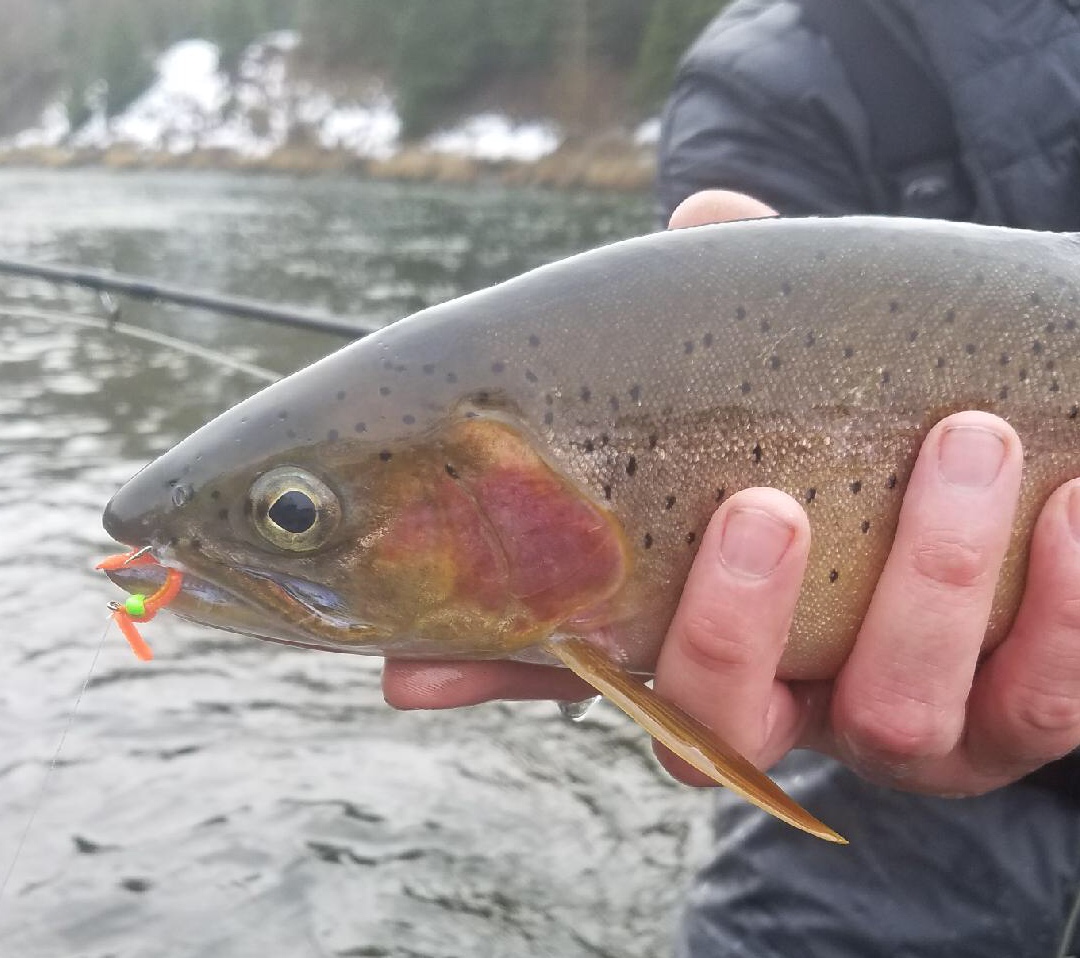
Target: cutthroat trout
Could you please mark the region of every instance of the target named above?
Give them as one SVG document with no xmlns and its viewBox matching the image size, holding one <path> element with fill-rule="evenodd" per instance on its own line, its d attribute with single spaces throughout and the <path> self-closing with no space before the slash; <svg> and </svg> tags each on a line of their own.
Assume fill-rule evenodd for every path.
<svg viewBox="0 0 1080 958">
<path fill-rule="evenodd" d="M 940 222 L 854 217 L 740 222 L 655 234 L 585 253 L 414 315 L 339 351 L 230 409 L 147 467 L 117 493 L 104 512 L 107 532 L 134 548 L 148 547 L 158 562 L 111 570 L 110 577 L 133 593 L 159 588 L 166 567 L 183 571 L 183 586 L 170 609 L 199 622 L 276 641 L 337 651 L 419 657 L 502 657 L 566 665 L 584 677 L 678 754 L 784 820 L 831 840 L 841 840 L 701 726 L 659 698 L 630 673 L 650 673 L 702 532 L 716 504 L 738 489 L 766 484 L 785 490 L 805 505 L 814 531 L 809 567 L 781 667 L 781 678 L 812 679 L 833 676 L 850 650 L 892 540 L 904 489 L 922 439 L 933 424 L 954 410 L 985 409 L 1007 417 L 1024 440 L 1026 464 L 1020 505 L 986 637 L 987 648 L 1003 638 L 1019 602 L 1032 523 L 1051 490 L 1080 472 L 1080 244 L 1076 237 Z"/>
</svg>

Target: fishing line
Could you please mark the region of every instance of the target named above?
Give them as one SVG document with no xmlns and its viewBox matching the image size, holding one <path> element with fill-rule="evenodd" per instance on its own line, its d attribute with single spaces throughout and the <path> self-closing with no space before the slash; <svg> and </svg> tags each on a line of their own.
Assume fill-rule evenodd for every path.
<svg viewBox="0 0 1080 958">
<path fill-rule="evenodd" d="M 112 624 L 111 618 L 107 623 L 92 658 L 88 672 L 70 712 L 51 760 L 46 770 L 28 819 L 17 843 L 13 857 L 0 885 L 0 904 L 3 903 L 7 887 L 20 857 L 39 810 L 42 806 L 60 755 L 92 676 Z"/>
<path fill-rule="evenodd" d="M 269 383 L 275 382 L 282 378 L 281 373 L 160 333 L 117 321 L 54 311 L 25 308 L 13 309 L 2 307 L 0 312 L 11 317 L 67 324 L 119 333 L 126 336 L 169 348 L 248 375 Z"/>
</svg>

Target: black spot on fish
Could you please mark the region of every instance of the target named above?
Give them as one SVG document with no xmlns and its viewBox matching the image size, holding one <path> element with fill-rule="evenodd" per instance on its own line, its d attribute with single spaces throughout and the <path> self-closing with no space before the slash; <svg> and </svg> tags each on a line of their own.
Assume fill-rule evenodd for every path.
<svg viewBox="0 0 1080 958">
<path fill-rule="evenodd" d="M 327 440 L 331 442 L 336 442 L 339 438 L 339 434 L 338 430 L 334 429 L 327 430 Z"/>
<path fill-rule="evenodd" d="M 544 423 L 550 427 L 553 423 L 553 414 L 550 410 L 545 413 L 544 418 Z"/>
<path fill-rule="evenodd" d="M 609 398 L 609 406 L 613 412 L 618 412 L 620 408 L 620 403 L 617 397 L 612 394 Z"/>
<path fill-rule="evenodd" d="M 1007 365 L 1011 362 L 1011 357 L 1006 353 L 1002 353 L 999 358 L 999 364 L 1003 366 Z"/>
<path fill-rule="evenodd" d="M 626 465 L 626 472 L 628 476 L 634 476 L 637 470 L 637 465 L 636 458 L 632 455 L 631 455 Z"/>
<path fill-rule="evenodd" d="M 1007 400 L 1009 393 L 1009 386 L 1003 386 L 999 389 L 998 396 L 1000 400 Z"/>
<path fill-rule="evenodd" d="M 950 324 L 954 323 L 956 315 L 955 309 L 951 308 L 946 311 L 944 319 L 946 323 Z"/>
<path fill-rule="evenodd" d="M 501 374 L 505 369 L 505 363 L 501 361 L 496 361 L 491 364 L 491 371 L 495 374 Z"/>
<path fill-rule="evenodd" d="M 891 300 L 889 304 L 889 313 L 894 314 L 900 312 L 901 307 L 899 301 L 895 300 Z"/>
<path fill-rule="evenodd" d="M 912 329 L 914 330 L 909 331 L 908 338 L 909 342 L 913 343 L 917 340 L 919 332 L 917 329 Z"/>
<path fill-rule="evenodd" d="M 1023 382 L 1027 381 L 1028 377 L 1028 372 L 1026 368 L 1021 368 L 1018 373 L 1018 377 L 1019 381 Z"/>
<path fill-rule="evenodd" d="M 741 320 L 745 319 L 746 315 L 746 309 L 742 306 L 738 306 L 735 311 L 735 316 L 737 320 Z"/>
<path fill-rule="evenodd" d="M 197 552 L 201 552 L 201 540 L 197 538 L 192 538 L 189 543 L 191 549 Z"/>
<path fill-rule="evenodd" d="M 676 497 L 673 495 L 669 495 L 665 501 L 665 510 L 671 510 L 674 506 L 676 502 Z"/>
<path fill-rule="evenodd" d="M 1056 330 L 1056 324 L 1052 321 L 1046 324 L 1045 329 L 1046 334 L 1053 334 Z"/>
<path fill-rule="evenodd" d="M 704 334 L 702 341 L 704 348 L 712 348 L 714 341 L 714 337 L 712 333 L 708 332 Z"/>
<path fill-rule="evenodd" d="M 425 375 L 433 375 L 435 371 L 435 365 L 430 363 L 422 365 L 422 370 Z"/>
<path fill-rule="evenodd" d="M 535 384 L 538 380 L 537 376 L 534 372 L 530 370 L 526 370 L 525 375 L 526 380 L 531 383 Z"/>
<path fill-rule="evenodd" d="M 1071 331 L 1076 330 L 1077 326 L 1077 321 L 1074 319 L 1070 319 L 1066 321 L 1065 326 L 1066 330 Z"/>
<path fill-rule="evenodd" d="M 533 334 L 528 337 L 528 341 L 529 345 L 535 348 L 540 345 L 540 340 L 538 336 Z"/>
<path fill-rule="evenodd" d="M 830 583 L 834 583 L 839 579 L 839 574 L 836 569 L 832 569 L 829 574 L 829 579 Z"/>
<path fill-rule="evenodd" d="M 218 519 L 223 522 L 227 520 L 229 516 L 229 512 L 227 508 L 223 508 L 218 511 Z"/>
<path fill-rule="evenodd" d="M 387 386 L 381 386 L 379 390 L 380 395 L 384 397 L 389 395 L 391 392 L 391 388 Z"/>
<path fill-rule="evenodd" d="M 448 475 L 453 479 L 458 479 L 459 475 L 457 471 L 450 463 L 445 464 L 445 469 Z"/>
<path fill-rule="evenodd" d="M 1049 391 L 1053 393 L 1057 393 L 1060 389 L 1060 385 L 1055 377 L 1050 384 Z"/>
<path fill-rule="evenodd" d="M 843 351 L 844 357 L 847 358 L 852 358 L 854 354 L 854 348 L 850 346 L 846 346 Z"/>
<path fill-rule="evenodd" d="M 367 427 L 366 422 L 360 421 L 354 424 L 354 432 L 359 434 L 363 433 L 367 431 Z"/>
<path fill-rule="evenodd" d="M 887 370 L 883 370 L 881 374 L 881 379 L 882 385 L 888 385 L 891 380 L 891 373 Z"/>
<path fill-rule="evenodd" d="M 943 356 L 938 356 L 935 364 L 937 369 L 941 369 L 945 367 L 946 361 Z"/>
<path fill-rule="evenodd" d="M 221 494 L 219 490 L 215 489 L 210 491 L 209 495 L 210 499 L 216 501 L 220 499 Z"/>
<path fill-rule="evenodd" d="M 1035 340 L 1032 346 L 1032 350 L 1033 354 L 1038 355 L 1043 352 L 1043 345 L 1041 341 Z"/>
<path fill-rule="evenodd" d="M 887 477 L 886 483 L 886 488 L 892 489 L 896 487 L 898 480 L 897 476 L 894 472 Z"/>
<path fill-rule="evenodd" d="M 761 463 L 763 455 L 762 448 L 760 443 L 756 443 L 752 451 L 753 456 L 755 463 Z"/>
<path fill-rule="evenodd" d="M 609 484 L 605 484 L 602 488 L 605 500 L 610 501 L 612 496 L 612 486 Z"/>
<path fill-rule="evenodd" d="M 1044 366 L 1045 370 L 1049 372 L 1053 372 L 1056 368 L 1056 364 L 1054 360 L 1050 359 L 1045 362 Z"/>
<path fill-rule="evenodd" d="M 126 890 L 135 893 L 144 893 L 148 891 L 153 887 L 151 880 L 144 878 L 140 878 L 130 877 L 119 880 L 119 885 Z"/>
<path fill-rule="evenodd" d="M 743 381 L 740 386 L 740 390 L 744 395 L 750 392 L 752 388 L 751 383 L 747 381 Z"/>
<path fill-rule="evenodd" d="M 457 383 L 458 379 L 457 375 L 453 372 L 449 372 L 446 376 L 446 382 L 452 384 Z"/>
<path fill-rule="evenodd" d="M 636 402 L 640 401 L 641 393 L 641 389 L 640 385 L 636 384 L 630 388 L 629 393 L 630 397 L 632 401 Z"/>
<path fill-rule="evenodd" d="M 816 332 L 811 331 L 807 333 L 804 342 L 807 347 L 811 347 L 815 345 L 817 338 Z"/>
<path fill-rule="evenodd" d="M 870 527 L 870 523 L 868 520 L 864 520 L 861 524 L 861 531 L 865 534 L 869 532 Z"/>
<path fill-rule="evenodd" d="M 551 393 L 547 393 L 544 398 L 547 405 L 553 405 L 554 401 L 553 395 Z"/>
<path fill-rule="evenodd" d="M 579 394 L 581 401 L 587 403 L 591 401 L 591 390 L 587 387 L 582 387 Z"/>
<path fill-rule="evenodd" d="M 689 355 L 693 353 L 694 349 L 694 344 L 692 340 L 688 340 L 683 343 L 684 354 Z"/>
<path fill-rule="evenodd" d="M 643 545 L 645 549 L 651 549 L 653 542 L 653 536 L 649 533 L 645 533 L 643 540 Z"/>
<path fill-rule="evenodd" d="M 585 452 L 589 453 L 593 452 L 595 448 L 594 443 L 592 439 L 587 439 L 584 444 L 584 448 Z"/>
<path fill-rule="evenodd" d="M 600 437 L 600 446 L 606 446 L 610 443 L 610 438 L 608 434 L 602 433 Z"/>
<path fill-rule="evenodd" d="M 781 293 L 785 296 L 789 296 L 792 292 L 792 285 L 788 282 L 784 282 L 781 286 Z"/>
<path fill-rule="evenodd" d="M 861 490 L 862 486 L 862 482 L 858 480 L 851 482 L 849 488 L 853 494 L 858 494 Z"/>
<path fill-rule="evenodd" d="M 692 545 L 696 539 L 696 532 L 691 531 L 686 534 L 685 540 L 688 545 Z"/>
<path fill-rule="evenodd" d="M 971 343 L 965 344 L 965 351 L 967 355 L 972 356 L 976 354 L 977 350 L 976 344 Z"/>
<path fill-rule="evenodd" d="M 653 451 L 656 447 L 658 442 L 658 437 L 656 433 L 651 433 L 648 438 L 649 449 Z"/>
<path fill-rule="evenodd" d="M 411 425 L 415 424 L 416 420 L 414 415 L 411 414 L 407 414 L 402 417 L 402 422 L 406 425 Z"/>
<path fill-rule="evenodd" d="M 278 412 L 278 418 L 280 421 L 284 421 L 288 419 L 288 410 L 282 410 Z"/>
<path fill-rule="evenodd" d="M 769 332 L 771 329 L 771 322 L 767 319 L 763 319 L 760 324 L 761 332 Z"/>
<path fill-rule="evenodd" d="M 389 462 L 392 458 L 392 452 L 384 450 L 379 453 L 379 459 L 383 462 Z"/>
<path fill-rule="evenodd" d="M 805 500 L 807 503 L 811 503 L 815 501 L 817 494 L 816 488 L 810 487 L 805 494 Z"/>
<path fill-rule="evenodd" d="M 715 496 L 715 500 L 718 504 L 722 502 L 726 496 L 726 487 L 721 487 L 716 490 Z"/>
<path fill-rule="evenodd" d="M 476 393 L 474 397 L 475 402 L 481 405 L 487 405 L 490 401 L 490 393 L 485 390 L 481 390 Z"/>
<path fill-rule="evenodd" d="M 781 364 L 781 360 L 778 355 L 771 356 L 769 361 L 769 365 L 771 369 L 776 370 L 780 368 Z"/>
<path fill-rule="evenodd" d="M 339 390 L 336 395 L 337 401 L 341 401 L 345 399 L 347 394 L 345 390 Z"/>
<path fill-rule="evenodd" d="M 1072 420 L 1076 420 L 1080 415 L 1080 405 L 1074 404 L 1070 409 L 1068 414 L 1068 418 Z"/>
</svg>

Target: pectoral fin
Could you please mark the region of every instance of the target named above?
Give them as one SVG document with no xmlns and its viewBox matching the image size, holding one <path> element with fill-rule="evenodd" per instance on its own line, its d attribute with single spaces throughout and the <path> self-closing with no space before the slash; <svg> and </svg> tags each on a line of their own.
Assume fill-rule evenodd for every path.
<svg viewBox="0 0 1080 958">
<path fill-rule="evenodd" d="M 546 648 L 576 674 L 600 692 L 657 740 L 694 767 L 782 821 L 827 841 L 846 844 L 846 840 L 814 817 L 788 796 L 763 772 L 723 742 L 707 727 L 658 695 L 648 687 L 635 679 L 594 645 L 579 637 L 561 636 L 548 641 Z"/>
</svg>

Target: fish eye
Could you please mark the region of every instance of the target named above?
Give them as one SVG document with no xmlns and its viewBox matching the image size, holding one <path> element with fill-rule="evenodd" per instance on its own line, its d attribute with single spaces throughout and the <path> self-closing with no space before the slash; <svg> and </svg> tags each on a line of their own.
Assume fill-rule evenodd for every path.
<svg viewBox="0 0 1080 958">
<path fill-rule="evenodd" d="M 327 540 L 340 519 L 340 504 L 334 493 L 317 477 L 297 467 L 285 466 L 271 470 L 259 477 L 252 486 L 249 495 L 254 525 L 262 537 L 275 546 L 289 551 L 304 552 L 316 549 Z"/>
</svg>

